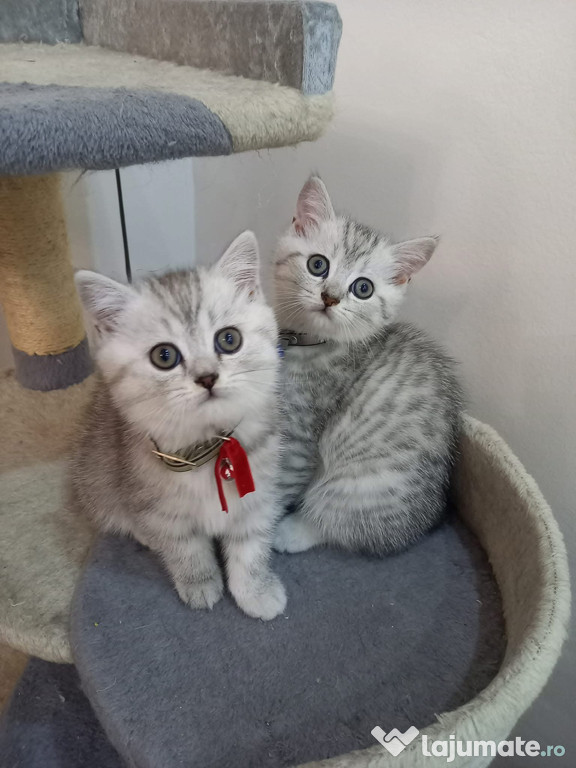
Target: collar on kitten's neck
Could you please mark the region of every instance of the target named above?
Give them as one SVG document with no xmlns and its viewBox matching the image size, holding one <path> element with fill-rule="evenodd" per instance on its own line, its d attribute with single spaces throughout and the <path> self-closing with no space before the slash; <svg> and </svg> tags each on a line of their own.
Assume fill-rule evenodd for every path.
<svg viewBox="0 0 576 768">
<path fill-rule="evenodd" d="M 204 443 L 198 444 L 194 444 L 169 454 L 161 452 L 153 439 L 152 440 L 154 447 L 152 453 L 160 459 L 170 470 L 178 472 L 190 471 L 198 468 L 217 456 L 222 446 L 233 435 L 234 429 L 215 437 Z"/>
<path fill-rule="evenodd" d="M 326 343 L 326 339 L 321 339 L 312 335 L 307 333 L 297 332 L 285 329 L 280 330 L 279 338 L 283 349 L 293 346 L 318 346 Z"/>
</svg>

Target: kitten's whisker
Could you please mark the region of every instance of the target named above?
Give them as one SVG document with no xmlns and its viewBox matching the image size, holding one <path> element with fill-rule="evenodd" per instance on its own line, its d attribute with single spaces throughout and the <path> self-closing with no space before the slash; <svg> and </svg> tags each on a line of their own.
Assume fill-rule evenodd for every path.
<svg viewBox="0 0 576 768">
<path fill-rule="evenodd" d="M 297 316 L 300 314 L 304 314 L 304 308 L 299 306 L 297 309 L 287 315 L 286 320 L 288 321 Z"/>
<path fill-rule="evenodd" d="M 272 386 L 273 382 L 262 380 L 255 379 L 251 378 L 244 378 L 246 379 L 241 379 L 234 384 L 241 383 L 256 384 L 264 386 Z M 224 385 L 218 389 L 223 392 L 228 386 Z"/>
<path fill-rule="evenodd" d="M 248 373 L 262 371 L 273 371 L 277 369 L 274 367 L 259 367 L 252 369 L 245 369 L 240 371 L 234 372 L 227 374 L 229 378 L 230 377 L 241 375 Z"/>
</svg>

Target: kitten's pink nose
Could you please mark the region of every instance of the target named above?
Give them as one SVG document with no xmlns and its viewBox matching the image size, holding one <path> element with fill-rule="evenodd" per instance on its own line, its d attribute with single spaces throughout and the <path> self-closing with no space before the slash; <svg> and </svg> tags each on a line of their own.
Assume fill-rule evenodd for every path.
<svg viewBox="0 0 576 768">
<path fill-rule="evenodd" d="M 195 383 L 211 391 L 219 376 L 217 373 L 211 373 L 209 374 L 204 374 L 195 379 Z"/>
<path fill-rule="evenodd" d="M 331 307 L 340 304 L 340 299 L 333 297 L 326 293 L 322 291 L 321 297 L 324 303 L 325 307 Z"/>
</svg>

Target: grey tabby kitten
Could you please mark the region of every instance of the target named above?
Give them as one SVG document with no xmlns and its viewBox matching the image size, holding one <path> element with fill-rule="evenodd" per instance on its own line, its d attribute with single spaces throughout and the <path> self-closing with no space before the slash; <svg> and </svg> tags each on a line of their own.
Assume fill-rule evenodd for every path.
<svg viewBox="0 0 576 768">
<path fill-rule="evenodd" d="M 394 320 L 412 275 L 425 265 L 436 248 L 437 238 L 428 237 L 396 244 L 368 227 L 335 214 L 324 183 L 312 177 L 301 191 L 293 224 L 279 242 L 276 269 L 276 314 L 287 346 L 284 363 L 284 442 L 286 447 L 281 486 L 284 506 L 296 505 L 298 511 L 285 517 L 278 526 L 274 547 L 279 551 L 298 552 L 321 543 L 381 555 L 405 549 L 443 518 L 459 427 L 461 392 L 451 360 L 419 330 Z"/>
<path fill-rule="evenodd" d="M 78 504 L 103 531 L 128 534 L 160 555 L 182 600 L 193 608 L 211 608 L 223 595 L 223 580 L 214 544 L 220 542 L 230 591 L 240 608 L 250 616 L 270 620 L 286 608 L 285 588 L 269 566 L 273 529 L 282 511 L 274 491 L 279 445 L 277 410 L 277 327 L 272 310 L 265 302 L 260 286 L 257 245 L 253 233 L 240 234 L 213 268 L 169 273 L 128 286 L 88 271 L 77 272 L 76 281 L 85 308 L 92 317 L 97 331 L 96 360 L 100 375 L 86 428 L 73 463 L 73 490 Z M 256 491 L 239 498 L 235 483 L 223 483 L 229 514 L 222 510 L 215 477 L 216 457 L 190 471 L 172 471 L 152 450 L 183 456 L 185 448 L 204 444 L 232 431 L 248 455 Z"/>
</svg>

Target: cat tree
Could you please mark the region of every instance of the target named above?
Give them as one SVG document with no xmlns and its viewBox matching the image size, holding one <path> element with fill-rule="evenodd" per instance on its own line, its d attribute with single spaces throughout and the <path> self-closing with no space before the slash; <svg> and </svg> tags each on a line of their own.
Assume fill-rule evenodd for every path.
<svg viewBox="0 0 576 768">
<path fill-rule="evenodd" d="M 67 169 L 104 169 L 181 157 L 224 154 L 315 139 L 331 119 L 332 84 L 341 24 L 335 6 L 320 2 L 208 2 L 193 0 L 25 0 L 8 6 L 0 21 L 0 295 L 14 350 L 15 369 L 0 380 L 0 565 L 0 641 L 38 657 L 29 666 L 0 727 L 0 754 L 27 768 L 169 766 L 190 763 L 222 765 L 310 765 L 331 768 L 431 765 L 415 740 L 396 758 L 372 740 L 370 729 L 417 726 L 432 739 L 504 738 L 542 688 L 559 656 L 570 607 L 565 547 L 553 517 L 537 487 L 510 450 L 490 428 L 465 417 L 456 483 L 458 519 L 403 556 L 377 561 L 327 552 L 277 558 L 275 568 L 284 576 L 290 599 L 287 615 L 265 625 L 239 614 L 226 598 L 210 615 L 185 609 L 151 555 L 126 541 L 101 539 L 88 555 L 93 533 L 66 505 L 65 462 L 92 384 L 91 366 L 69 260 L 58 173 Z M 453 765 L 485 765 L 491 760 L 459 758 Z"/>
</svg>

